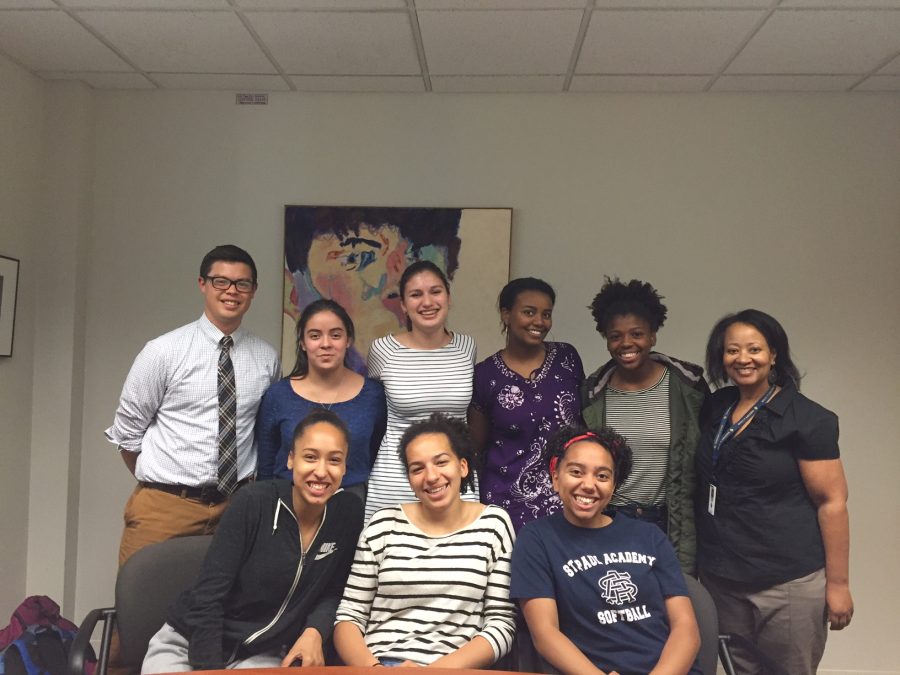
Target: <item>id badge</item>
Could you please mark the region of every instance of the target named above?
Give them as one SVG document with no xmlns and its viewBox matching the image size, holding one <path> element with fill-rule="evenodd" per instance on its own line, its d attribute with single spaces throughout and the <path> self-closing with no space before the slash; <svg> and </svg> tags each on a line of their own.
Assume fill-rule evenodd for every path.
<svg viewBox="0 0 900 675">
<path fill-rule="evenodd" d="M 708 506 L 708 513 L 713 516 L 715 515 L 717 492 L 717 487 L 711 483 L 709 487 Z"/>
</svg>

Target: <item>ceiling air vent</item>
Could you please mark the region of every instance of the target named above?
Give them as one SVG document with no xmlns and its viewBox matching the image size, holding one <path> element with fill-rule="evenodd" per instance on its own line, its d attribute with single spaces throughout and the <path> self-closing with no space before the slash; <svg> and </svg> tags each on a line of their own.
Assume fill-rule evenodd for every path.
<svg viewBox="0 0 900 675">
<path fill-rule="evenodd" d="M 235 101 L 237 105 L 268 105 L 268 93 L 237 93 Z"/>
</svg>

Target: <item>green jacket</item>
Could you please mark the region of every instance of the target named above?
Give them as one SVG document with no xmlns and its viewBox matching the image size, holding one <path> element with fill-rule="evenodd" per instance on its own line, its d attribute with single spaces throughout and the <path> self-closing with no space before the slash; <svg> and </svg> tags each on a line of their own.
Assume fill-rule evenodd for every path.
<svg viewBox="0 0 900 675">
<path fill-rule="evenodd" d="M 669 369 L 669 407 L 671 428 L 668 472 L 666 489 L 668 516 L 668 535 L 673 544 L 682 569 L 689 574 L 695 574 L 696 538 L 694 519 L 694 496 L 696 481 L 694 460 L 695 450 L 700 437 L 699 412 L 709 390 L 701 367 L 653 351 L 650 357 L 664 365 Z M 582 410 L 585 423 L 591 428 L 605 426 L 605 400 L 604 391 L 617 365 L 611 360 L 585 380 L 580 389 Z"/>
</svg>

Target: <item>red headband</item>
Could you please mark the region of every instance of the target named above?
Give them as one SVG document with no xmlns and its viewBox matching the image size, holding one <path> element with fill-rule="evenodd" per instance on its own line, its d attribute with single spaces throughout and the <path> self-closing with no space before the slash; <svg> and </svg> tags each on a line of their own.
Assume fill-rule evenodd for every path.
<svg viewBox="0 0 900 675">
<path fill-rule="evenodd" d="M 593 439 L 599 441 L 599 437 L 595 433 L 591 432 L 586 432 L 586 433 L 576 436 L 572 438 L 565 442 L 562 448 L 563 452 L 576 442 L 588 439 Z"/>
<path fill-rule="evenodd" d="M 592 432 L 587 432 L 583 434 L 575 436 L 564 443 L 562 449 L 563 454 L 569 447 L 575 443 L 583 440 L 592 439 L 596 440 L 599 444 L 599 437 Z M 550 473 L 555 473 L 560 456 L 554 456 L 550 458 L 549 469 Z"/>
</svg>

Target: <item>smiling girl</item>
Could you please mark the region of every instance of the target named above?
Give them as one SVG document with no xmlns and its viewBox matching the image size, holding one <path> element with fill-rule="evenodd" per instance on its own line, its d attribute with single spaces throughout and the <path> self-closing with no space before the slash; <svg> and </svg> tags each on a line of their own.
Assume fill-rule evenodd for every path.
<svg viewBox="0 0 900 675">
<path fill-rule="evenodd" d="M 355 326 L 343 306 L 332 300 L 322 299 L 310 303 L 303 311 L 297 323 L 297 339 L 296 364 L 288 376 L 270 387 L 263 397 L 257 417 L 256 430 L 258 450 L 257 480 L 292 477 L 287 458 L 293 445 L 293 434 L 297 423 L 313 410 L 324 408 L 330 410 L 340 417 L 348 427 L 350 441 L 346 472 L 341 486 L 365 500 L 366 482 L 386 426 L 386 405 L 384 391 L 380 382 L 360 375 L 348 367 L 348 355 L 355 338 Z"/>
<path fill-rule="evenodd" d="M 336 617 L 335 646 L 347 666 L 396 665 L 429 665 L 446 668 L 481 668 L 490 665 L 509 651 L 515 633 L 514 608 L 508 597 L 513 531 L 509 516 L 499 507 L 461 501 L 460 492 L 472 478 L 474 450 L 464 422 L 436 413 L 425 421 L 411 425 L 401 439 L 399 453 L 417 502 L 388 507 L 377 512 L 360 537 L 351 573 Z"/>
<path fill-rule="evenodd" d="M 182 594 L 167 614 L 167 622 L 151 640 L 141 673 L 162 673 L 196 669 L 261 668 L 293 665 L 312 666 L 323 665 L 323 643 L 331 635 L 335 611 L 346 580 L 362 520 L 359 499 L 338 490 L 347 467 L 348 430 L 332 411 L 318 410 L 305 418 L 296 426 L 292 449 L 287 461 L 294 481 L 278 480 L 252 483 L 237 493 L 218 526 L 195 586 Z"/>
<path fill-rule="evenodd" d="M 547 445 L 552 483 L 562 502 L 562 511 L 524 526 L 514 549 L 510 596 L 519 600 L 537 651 L 563 675 L 600 675 L 612 673 L 667 673 L 673 675 L 697 673 L 694 662 L 700 643 L 696 621 L 683 576 L 669 541 L 658 527 L 618 514 L 603 513 L 616 489 L 627 480 L 632 464 L 632 453 L 624 438 L 608 428 L 590 430 L 565 426 Z"/>
<path fill-rule="evenodd" d="M 517 530 L 525 523 L 558 510 L 560 502 L 552 489 L 542 454 L 547 441 L 560 426 L 581 423 L 578 388 L 584 377 L 582 362 L 575 348 L 568 344 L 545 340 L 553 325 L 553 311 L 556 295 L 552 287 L 542 280 L 529 277 L 511 280 L 499 293 L 498 304 L 507 346 L 475 366 L 473 399 L 468 414 L 469 425 L 482 458 L 481 501 L 502 506 L 510 515 Z"/>
<path fill-rule="evenodd" d="M 387 399 L 387 428 L 372 470 L 366 506 L 367 522 L 378 508 L 414 500 L 414 495 L 408 484 L 405 469 L 396 451 L 403 432 L 413 423 L 427 419 L 430 414 L 440 411 L 463 419 L 472 396 L 472 378 L 476 352 L 475 341 L 469 336 L 447 330 L 447 321 L 450 305 L 449 283 L 443 271 L 430 261 L 418 261 L 406 268 L 401 277 L 399 285 L 402 309 L 407 318 L 407 331 L 378 339 L 371 344 L 368 359 L 369 375 L 383 382 Z M 463 498 L 478 501 L 478 481 L 473 475 L 472 488 Z"/>
<path fill-rule="evenodd" d="M 627 516 L 655 523 L 669 536 L 684 571 L 694 573 L 696 543 L 693 508 L 694 479 L 694 454 L 699 435 L 699 412 L 709 390 L 701 367 L 654 351 L 658 331 L 667 319 L 667 309 L 657 291 L 648 283 L 638 280 L 626 282 L 608 278 L 590 307 L 599 333 L 604 337 L 611 359 L 586 379 L 581 391 L 582 414 L 587 425 L 593 427 L 609 426 L 624 436 L 634 451 L 634 467 L 629 479 L 620 485 L 608 508 Z"/>
</svg>

